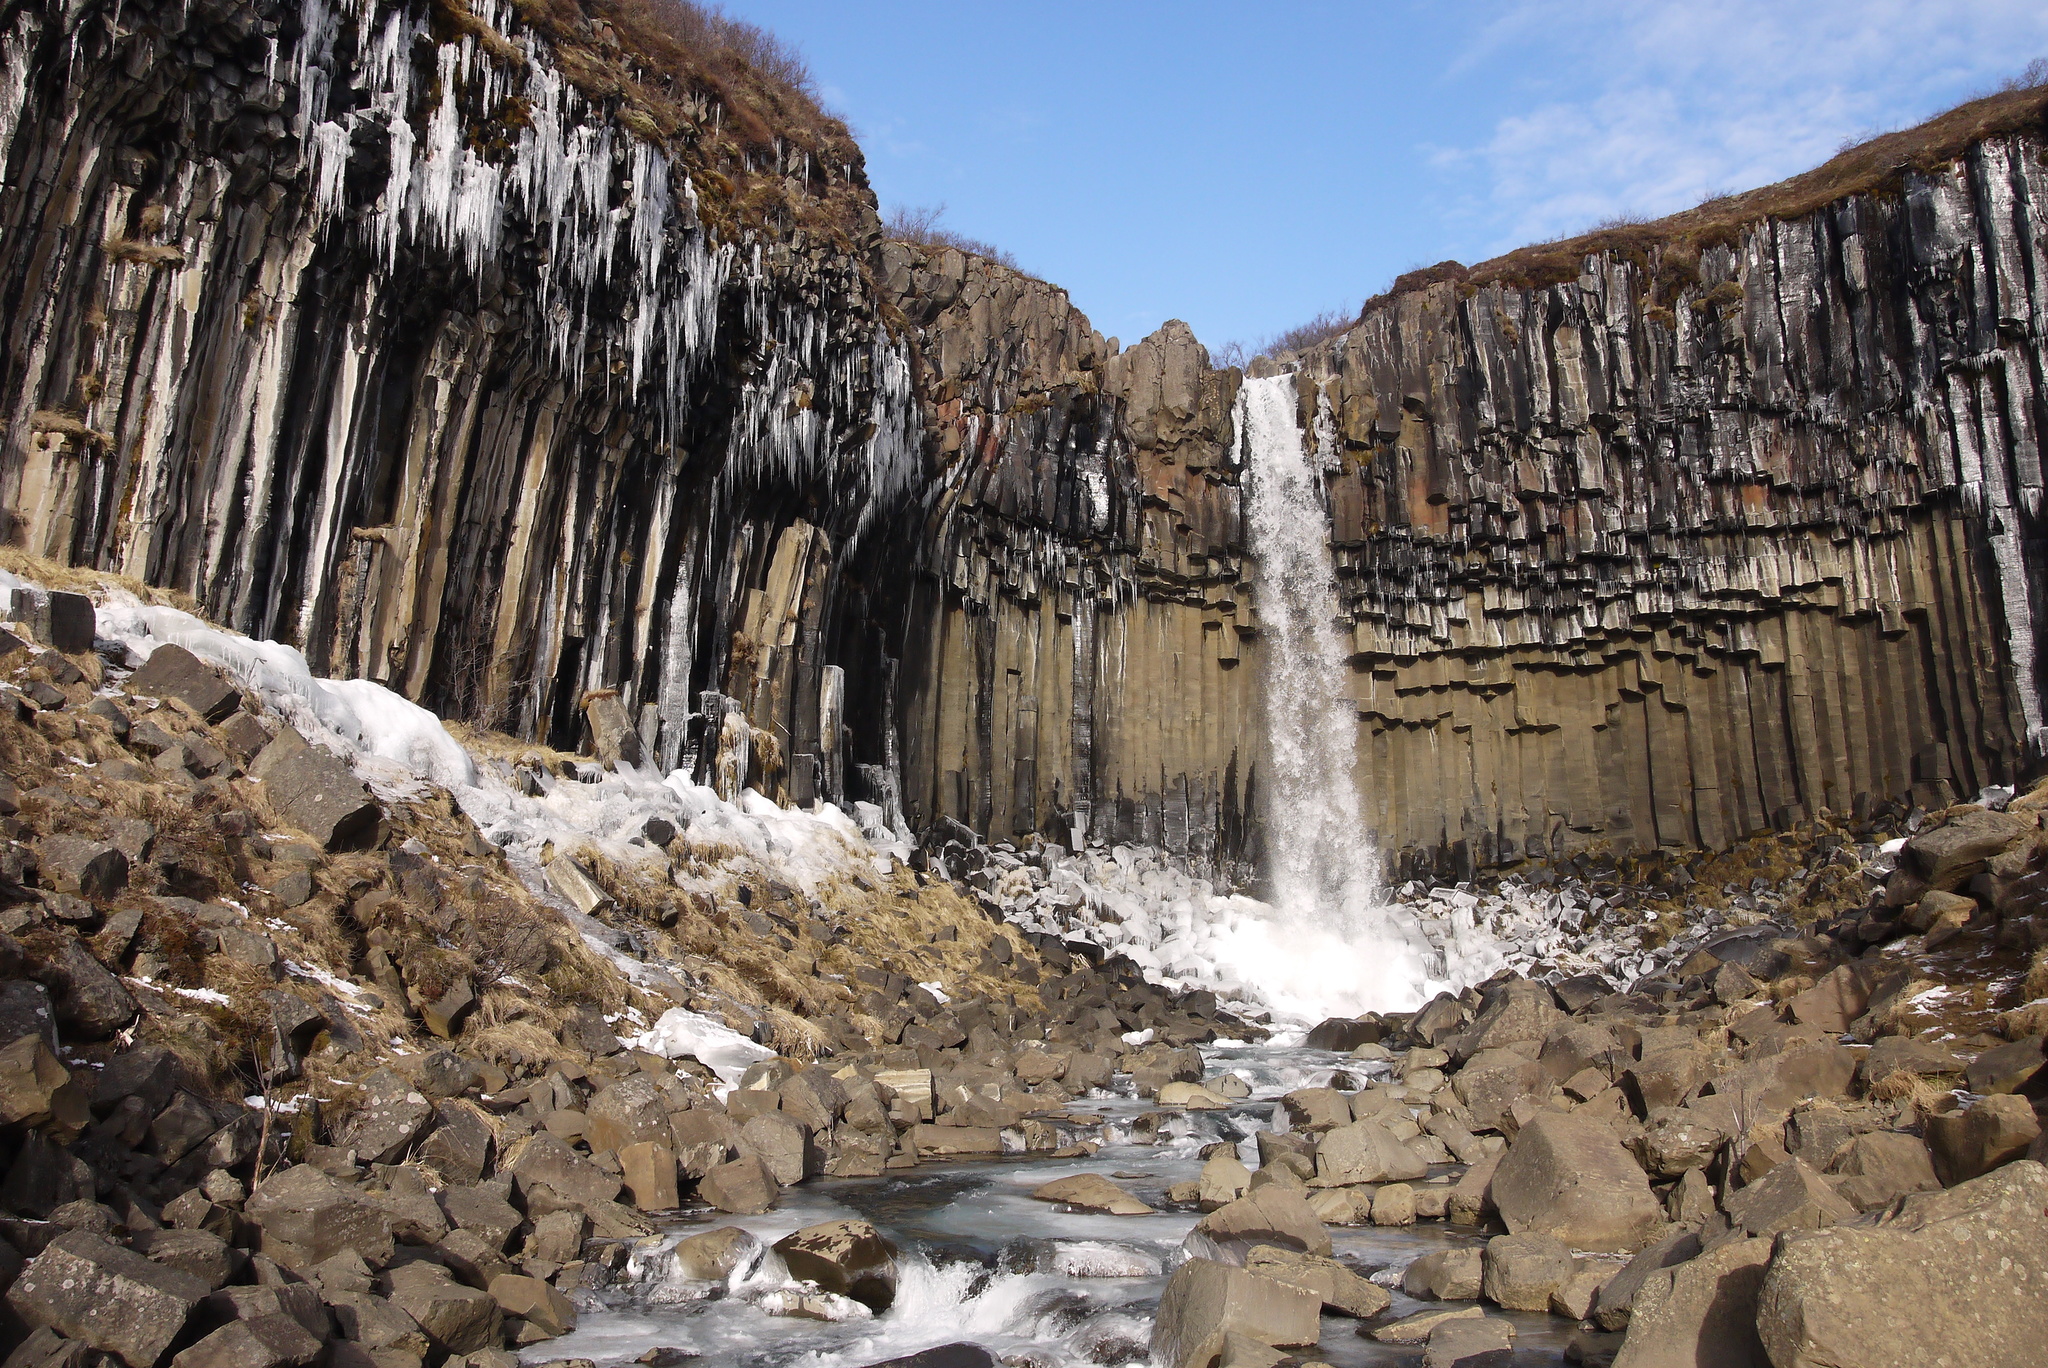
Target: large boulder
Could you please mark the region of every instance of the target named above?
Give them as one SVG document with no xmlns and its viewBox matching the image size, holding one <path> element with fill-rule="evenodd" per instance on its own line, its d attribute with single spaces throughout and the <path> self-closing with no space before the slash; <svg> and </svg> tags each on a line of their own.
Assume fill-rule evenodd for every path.
<svg viewBox="0 0 2048 1368">
<path fill-rule="evenodd" d="M 1925 1131 L 1936 1171 L 1945 1183 L 1954 1184 L 1975 1178 L 2025 1154 L 2042 1129 L 2029 1100 L 2017 1094 L 2002 1094 L 1984 1098 L 1968 1110 L 1929 1118 Z"/>
<path fill-rule="evenodd" d="M 1304 1288 L 1317 1294 L 1328 1311 L 1367 1320 L 1384 1312 L 1391 1303 L 1391 1294 L 1334 1259 L 1260 1244 L 1248 1250 L 1245 1265 L 1250 1271 Z"/>
<path fill-rule="evenodd" d="M 501 1173 L 510 1173 L 518 1182 L 523 1193 L 543 1187 L 560 1199 L 555 1204 L 589 1208 L 613 1201 L 621 1189 L 621 1180 L 575 1152 L 563 1140 L 543 1130 L 521 1140 L 508 1151 L 500 1165 Z"/>
<path fill-rule="evenodd" d="M 1479 1247 L 1463 1247 L 1435 1251 L 1417 1258 L 1403 1272 L 1402 1289 L 1408 1296 L 1420 1299 L 1459 1301 L 1477 1300 L 1483 1291 L 1484 1253 Z"/>
<path fill-rule="evenodd" d="M 1846 1225 L 1781 1235 L 1757 1299 L 1757 1330 L 1772 1363 L 1779 1368 L 1852 1364 L 1860 1368 L 1919 1368 L 1935 1359 L 1959 1365 L 2019 1365 L 2039 1362 L 2048 1339 L 2048 1168 L 2024 1159 L 1946 1191 L 1911 1195 L 1873 1225 Z"/>
<path fill-rule="evenodd" d="M 851 1298 L 878 1312 L 889 1309 L 897 1292 L 896 1247 L 871 1224 L 863 1220 L 839 1220 L 803 1228 L 777 1241 L 773 1248 L 781 1255 L 792 1276 L 817 1284 L 822 1290 Z"/>
<path fill-rule="evenodd" d="M 1693 1259 L 1651 1272 L 1635 1294 L 1626 1337 L 1613 1368 L 1770 1368 L 1755 1323 L 1758 1295 L 1773 1248 L 1770 1239 L 1731 1240 Z"/>
<path fill-rule="evenodd" d="M 1084 1211 L 1120 1215 L 1149 1215 L 1154 1209 L 1102 1175 L 1090 1173 L 1055 1179 L 1037 1188 L 1030 1194 L 1037 1200 L 1059 1203 Z"/>
<path fill-rule="evenodd" d="M 1767 1238 L 1783 1230 L 1819 1228 L 1854 1218 L 1857 1209 L 1835 1191 L 1828 1181 L 1798 1159 L 1785 1159 L 1754 1182 L 1725 1197 L 1724 1206 L 1731 1225 L 1752 1237 Z"/>
<path fill-rule="evenodd" d="M 1663 1223 L 1663 1211 L 1644 1174 L 1611 1129 L 1599 1122 L 1572 1114 L 1543 1112 L 1522 1128 L 1495 1171 L 1489 1189 L 1491 1200 L 1512 1234 L 1538 1233 L 1556 1236 L 1577 1250 L 1630 1251 L 1644 1243 Z"/>
<path fill-rule="evenodd" d="M 47 1327 L 98 1350 L 118 1356 L 131 1368 L 150 1368 L 171 1345 L 210 1290 L 205 1282 L 189 1273 L 156 1263 L 87 1230 L 72 1230 L 55 1238 L 20 1272 L 6 1294 L 9 1307 L 31 1327 Z"/>
<path fill-rule="evenodd" d="M 353 1251 L 372 1267 L 381 1267 L 394 1255 L 392 1215 L 310 1164 L 300 1164 L 278 1171 L 254 1190 L 244 1204 L 244 1215 L 260 1229 L 262 1253 L 292 1269 L 308 1269 L 344 1251 Z"/>
<path fill-rule="evenodd" d="M 1573 1275 L 1574 1267 L 1572 1251 L 1562 1241 L 1545 1234 L 1495 1236 L 1485 1247 L 1482 1289 L 1485 1298 L 1508 1310 L 1546 1311 L 1552 1293 Z"/>
<path fill-rule="evenodd" d="M 1949 890 L 1962 885 L 1987 862 L 2028 833 L 2030 824 L 2021 818 L 1971 805 L 1951 809 L 1946 820 L 1935 826 L 1925 827 L 1907 841 L 1900 864 L 1919 876 L 1930 887 Z"/>
<path fill-rule="evenodd" d="M 1376 1120 L 1362 1120 L 1327 1131 L 1317 1148 L 1316 1167 L 1318 1177 L 1333 1185 L 1404 1182 L 1425 1177 L 1428 1165 Z"/>
<path fill-rule="evenodd" d="M 1330 1236 L 1298 1190 L 1270 1184 L 1257 1189 L 1203 1217 L 1194 1231 L 1226 1247 L 1234 1242 L 1244 1248 L 1263 1243 L 1327 1257 L 1332 1251 Z"/>
<path fill-rule="evenodd" d="M 417 1321 L 435 1348 L 448 1355 L 465 1355 L 500 1344 L 503 1313 L 498 1303 L 488 1292 L 457 1283 L 437 1264 L 419 1262 L 393 1270 L 391 1301 Z"/>
<path fill-rule="evenodd" d="M 1924 1141 L 1904 1132 L 1877 1132 L 1852 1137 L 1838 1147 L 1826 1165 L 1837 1192 L 1860 1212 L 1885 1206 L 1906 1193 L 1939 1189 L 1940 1184 Z"/>
<path fill-rule="evenodd" d="M 1540 1096 L 1547 1090 L 1548 1080 L 1541 1065 L 1524 1055 L 1507 1049 L 1495 1049 L 1474 1054 L 1452 1078 L 1453 1090 L 1470 1114 L 1469 1127 L 1475 1131 L 1499 1129 L 1512 1104 L 1519 1098 L 1532 1095 Z"/>
<path fill-rule="evenodd" d="M 236 690 L 217 669 L 199 659 L 184 647 L 174 644 L 165 644 L 155 648 L 149 657 L 128 679 L 128 690 L 134 694 L 160 698 L 174 698 L 185 704 L 211 724 L 222 723 L 240 707 L 240 697 Z"/>
<path fill-rule="evenodd" d="M 288 1314 L 273 1313 L 230 1321 L 171 1359 L 172 1368 L 301 1368 L 319 1358 L 323 1347 L 321 1339 Z"/>
<path fill-rule="evenodd" d="M 383 813 L 347 764 L 326 751 L 312 745 L 288 725 L 250 764 L 249 775 L 263 784 L 266 797 L 279 816 L 332 851 L 360 849 L 372 842 Z"/>
<path fill-rule="evenodd" d="M 1319 1338 L 1321 1299 L 1314 1291 L 1199 1256 L 1188 1260 L 1170 1278 L 1161 1296 L 1151 1341 L 1152 1361 L 1162 1368 L 1210 1368 L 1222 1355 L 1226 1335 L 1242 1335 L 1263 1344 L 1282 1346 L 1314 1345 Z"/>
</svg>

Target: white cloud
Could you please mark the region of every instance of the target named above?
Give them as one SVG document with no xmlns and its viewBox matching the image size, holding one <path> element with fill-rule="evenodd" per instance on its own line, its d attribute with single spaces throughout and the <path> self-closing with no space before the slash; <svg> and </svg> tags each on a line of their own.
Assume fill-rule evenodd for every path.
<svg viewBox="0 0 2048 1368">
<path fill-rule="evenodd" d="M 1431 161 L 1445 181 L 1445 223 L 1479 255 L 1564 235 L 1619 213 L 1658 215 L 1691 206 L 1709 192 L 1752 188 L 1795 174 L 1828 158 L 1845 139 L 1916 121 L 2048 54 L 2048 9 L 2014 0 L 1937 3 L 1902 0 L 1728 0 L 1718 4 L 1665 0 L 1619 5 L 1587 0 L 1523 0 L 1503 6 L 1450 68 L 1450 86 L 1484 82 L 1506 86 L 1526 103 L 1473 146 L 1432 148 Z"/>
</svg>

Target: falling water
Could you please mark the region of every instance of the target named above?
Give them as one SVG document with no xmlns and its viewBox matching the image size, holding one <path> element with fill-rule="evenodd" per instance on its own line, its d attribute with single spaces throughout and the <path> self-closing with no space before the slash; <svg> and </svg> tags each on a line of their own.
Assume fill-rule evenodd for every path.
<svg viewBox="0 0 2048 1368">
<path fill-rule="evenodd" d="M 1267 743 L 1260 798 L 1265 830 L 1265 863 L 1275 913 L 1271 920 L 1273 962 L 1265 971 L 1289 984 L 1288 996 L 1331 1009 L 1394 1009 L 1414 1005 L 1429 977 L 1429 950 L 1418 933 L 1380 895 L 1377 854 L 1363 812 L 1354 770 L 1356 726 L 1346 642 L 1340 631 L 1319 454 L 1306 449 L 1296 422 L 1297 390 L 1292 374 L 1245 381 L 1235 414 L 1247 491 L 1248 545 L 1257 565 L 1254 598 L 1260 621 L 1261 688 Z"/>
</svg>

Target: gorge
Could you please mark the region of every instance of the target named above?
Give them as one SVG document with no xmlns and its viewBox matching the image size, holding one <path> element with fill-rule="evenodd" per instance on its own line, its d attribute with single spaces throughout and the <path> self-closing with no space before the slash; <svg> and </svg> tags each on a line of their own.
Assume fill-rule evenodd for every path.
<svg viewBox="0 0 2048 1368">
<path fill-rule="evenodd" d="M 1319 341 L 1225 366 L 1179 321 L 1128 345 L 1100 333 L 1057 285 L 954 243 L 887 234 L 853 134 L 783 73 L 764 34 L 677 0 L 0 0 L 0 1349 L 20 1368 L 473 1368 L 826 1364 L 833 1368 L 1286 1368 L 1311 1363 L 1905 1363 L 1936 1339 L 1973 1364 L 2025 1363 L 2047 1328 L 2048 836 L 2043 435 L 2048 399 L 2048 87 L 2023 84 L 1849 149 L 1810 173 L 1655 221 L 1408 274 Z"/>
<path fill-rule="evenodd" d="M 1095 334 L 1058 289 L 977 257 L 881 240 L 854 146 L 828 122 L 746 146 L 702 91 L 647 115 L 642 69 L 603 20 L 570 42 L 510 11 L 323 5 L 195 9 L 183 24 L 142 8 L 10 9 L 6 276 L 11 295 L 4 495 L 17 545 L 184 591 L 226 625 L 300 645 L 318 671 L 380 680 L 448 715 L 573 747 L 586 693 L 613 689 L 658 758 L 710 773 L 726 707 L 766 739 L 746 767 L 767 793 L 896 801 L 913 829 L 950 817 L 987 836 L 1142 842 L 1222 873 L 1257 864 L 1262 741 L 1250 690 L 1263 651 L 1232 413 L 1240 381 L 1178 324 L 1125 349 Z M 1796 214 L 1745 219 L 1740 199 L 1527 273 L 1445 270 L 1372 304 L 1353 328 L 1295 358 L 1303 428 L 1329 432 L 1328 500 L 1362 760 L 1359 799 L 1391 872 L 1449 876 L 1532 857 L 1726 845 L 1819 812 L 1937 806 L 2018 774 L 2040 745 L 2039 151 L 2024 93 L 1952 157 Z"/>
</svg>

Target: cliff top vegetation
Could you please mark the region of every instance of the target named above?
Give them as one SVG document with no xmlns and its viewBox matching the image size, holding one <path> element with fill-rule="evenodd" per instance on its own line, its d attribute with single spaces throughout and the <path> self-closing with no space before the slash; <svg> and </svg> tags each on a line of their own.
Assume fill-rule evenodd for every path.
<svg viewBox="0 0 2048 1368">
<path fill-rule="evenodd" d="M 1599 253 L 1647 253 L 1651 248 L 1678 246 L 1694 254 L 1703 248 L 1736 242 L 1744 227 L 1768 219 L 1795 219 L 1855 194 L 1901 194 L 1907 174 L 1937 172 L 1983 140 L 2011 134 L 2048 131 L 2048 59 L 2040 59 L 1997 91 L 1963 103 L 1912 128 L 1882 133 L 1844 147 L 1837 155 L 1811 171 L 1750 191 L 1712 197 L 1693 208 L 1658 219 L 1616 218 L 1569 238 L 1526 246 L 1468 268 L 1453 260 L 1402 274 L 1385 292 L 1368 300 L 1358 315 L 1360 319 L 1398 296 L 1450 280 L 1473 290 L 1493 283 L 1531 289 L 1575 279 L 1585 258 Z"/>
</svg>

